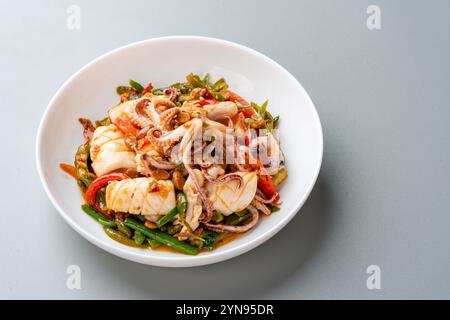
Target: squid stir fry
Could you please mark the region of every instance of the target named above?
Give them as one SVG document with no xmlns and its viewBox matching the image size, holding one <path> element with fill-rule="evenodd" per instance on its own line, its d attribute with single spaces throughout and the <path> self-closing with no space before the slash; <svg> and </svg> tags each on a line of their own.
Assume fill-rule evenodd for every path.
<svg viewBox="0 0 450 320">
<path fill-rule="evenodd" d="M 224 78 L 212 83 L 209 74 L 202 78 L 191 73 L 186 78 L 186 82 L 176 83 L 164 88 L 154 88 L 151 83 L 144 87 L 131 79 L 128 86 L 119 86 L 116 91 L 120 96 L 120 102 L 109 110 L 106 118 L 93 123 L 87 119 L 78 119 L 82 126 L 85 141 L 77 150 L 73 169 L 84 198 L 83 210 L 102 224 L 107 235 L 117 241 L 130 246 L 152 248 L 168 246 L 180 252 L 194 255 L 205 249 L 211 250 L 234 234 L 242 233 L 256 227 L 261 215 L 268 215 L 280 209 L 281 200 L 276 187 L 288 176 L 276 131 L 279 123 L 279 117 L 272 116 L 267 109 L 267 101 L 261 105 L 250 103 L 229 89 Z"/>
</svg>

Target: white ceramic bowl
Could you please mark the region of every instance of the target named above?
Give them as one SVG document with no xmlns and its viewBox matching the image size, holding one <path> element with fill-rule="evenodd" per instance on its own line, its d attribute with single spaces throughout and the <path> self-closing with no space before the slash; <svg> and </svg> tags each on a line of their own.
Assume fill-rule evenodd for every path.
<svg viewBox="0 0 450 320">
<path fill-rule="evenodd" d="M 275 234 L 292 219 L 308 197 L 316 181 L 322 161 L 323 143 L 321 124 L 313 103 L 304 89 L 291 74 L 278 64 L 264 55 L 246 47 L 231 42 L 210 38 L 186 36 L 151 39 L 128 45 L 103 55 L 76 72 L 57 92 L 49 104 L 41 120 L 36 145 L 37 168 L 45 190 L 50 199 L 61 215 L 75 230 L 92 243 L 113 254 L 133 261 L 156 266 L 183 267 L 209 264 L 225 260 L 246 252 L 267 240 Z M 183 79 L 190 72 L 202 74 L 209 72 L 213 78 L 224 77 L 232 89 L 249 100 L 260 103 L 269 98 L 270 113 L 280 115 L 280 138 L 290 176 L 279 191 L 283 200 L 282 210 L 261 220 L 254 229 L 230 243 L 210 252 L 205 252 L 195 256 L 127 247 L 108 238 L 98 223 L 81 211 L 82 200 L 75 181 L 59 168 L 60 162 L 71 163 L 77 147 L 83 140 L 78 118 L 100 119 L 104 117 L 108 109 L 119 101 L 115 91 L 116 86 L 127 83 L 130 78 L 142 83 L 151 82 L 157 86 L 164 86 Z"/>
</svg>

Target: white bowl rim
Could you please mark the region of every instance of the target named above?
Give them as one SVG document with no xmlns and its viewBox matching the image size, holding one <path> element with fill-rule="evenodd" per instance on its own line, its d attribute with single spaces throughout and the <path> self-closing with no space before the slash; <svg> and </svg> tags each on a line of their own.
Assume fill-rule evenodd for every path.
<svg viewBox="0 0 450 320">
<path fill-rule="evenodd" d="M 240 44 L 226 40 L 210 37 L 186 35 L 179 35 L 177 36 L 168 36 L 151 38 L 131 43 L 112 50 L 99 56 L 85 65 L 66 80 L 53 96 L 45 110 L 39 124 L 36 142 L 36 163 L 39 176 L 45 191 L 50 200 L 64 220 L 75 230 L 88 241 L 97 246 L 110 253 L 131 261 L 149 265 L 167 267 L 187 267 L 200 266 L 219 262 L 230 259 L 249 251 L 265 242 L 281 230 L 297 213 L 308 198 L 317 180 L 321 168 L 323 156 L 323 134 L 321 122 L 314 104 L 311 99 L 308 93 L 294 76 L 278 63 L 265 55 L 255 50 Z M 168 40 L 199 40 L 212 42 L 236 48 L 257 56 L 277 69 L 297 84 L 304 93 L 313 110 L 313 115 L 318 125 L 319 160 L 315 169 L 314 178 L 307 187 L 307 191 L 299 200 L 294 208 L 289 211 L 279 220 L 274 224 L 270 231 L 251 239 L 247 242 L 238 246 L 218 252 L 212 251 L 208 254 L 192 256 L 184 255 L 177 257 L 169 257 L 149 256 L 144 258 L 129 251 L 112 245 L 96 237 L 85 230 L 71 219 L 70 217 L 62 208 L 51 191 L 43 173 L 43 167 L 41 161 L 41 147 L 43 140 L 43 130 L 48 119 L 48 115 L 55 106 L 55 102 L 69 84 L 87 69 L 94 65 L 99 61 L 109 56 L 132 47 L 139 46 L 151 42 L 165 41 Z"/>
</svg>

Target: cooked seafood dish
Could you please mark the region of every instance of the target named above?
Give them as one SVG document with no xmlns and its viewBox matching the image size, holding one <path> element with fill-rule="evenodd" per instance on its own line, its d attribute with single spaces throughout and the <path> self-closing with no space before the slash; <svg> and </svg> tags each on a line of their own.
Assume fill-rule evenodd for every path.
<svg viewBox="0 0 450 320">
<path fill-rule="evenodd" d="M 84 141 L 76 151 L 74 165 L 61 164 L 62 169 L 76 178 L 84 199 L 83 210 L 103 225 L 104 230 L 109 237 L 126 245 L 159 250 L 167 249 L 176 252 L 194 255 L 205 250 L 211 250 L 232 240 L 238 235 L 257 227 L 260 217 L 270 215 L 280 209 L 281 201 L 277 188 L 288 176 L 278 137 L 279 117 L 273 116 L 267 109 L 268 101 L 261 104 L 249 102 L 230 89 L 224 78 L 212 82 L 209 73 L 203 77 L 190 73 L 184 82 L 179 82 L 163 88 L 154 87 L 151 83 L 144 86 L 130 79 L 129 86 L 120 86 L 116 89 L 121 101 L 108 110 L 106 118 L 93 122 L 84 118 L 79 118 L 83 131 Z"/>
</svg>

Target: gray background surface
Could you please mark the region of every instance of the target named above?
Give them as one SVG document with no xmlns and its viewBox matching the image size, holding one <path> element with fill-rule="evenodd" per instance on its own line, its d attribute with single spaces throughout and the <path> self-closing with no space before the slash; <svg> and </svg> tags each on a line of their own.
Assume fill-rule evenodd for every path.
<svg viewBox="0 0 450 320">
<path fill-rule="evenodd" d="M 0 261 L 0 298 L 353 298 L 450 298 L 450 36 L 449 1 L 181 1 L 10 1 L 0 0 L 0 94 L 2 149 L 0 164 L 4 178 L 0 186 L 1 204 Z M 95 57 L 117 47 L 146 38 L 185 34 L 217 37 L 247 45 L 269 56 L 285 67 L 303 84 L 315 103 L 323 124 L 325 144 L 323 165 L 319 180 L 310 198 L 293 221 L 271 240 L 245 255 L 211 266 L 183 269 L 170 269 L 146 266 L 126 261 L 106 253 L 84 240 L 62 220 L 45 195 L 35 168 L 34 144 L 39 120 L 52 95 L 69 76 Z M 366 27 L 366 10 L 369 3 L 381 6 L 382 30 L 370 32 Z M 82 290 L 66 289 L 66 267 L 72 264 L 80 265 L 82 273 Z M 382 273 L 382 290 L 366 289 L 366 267 L 372 264 L 380 265 Z M 68 30 L 66 9 L 71 3 L 81 7 L 81 30 Z"/>
</svg>

